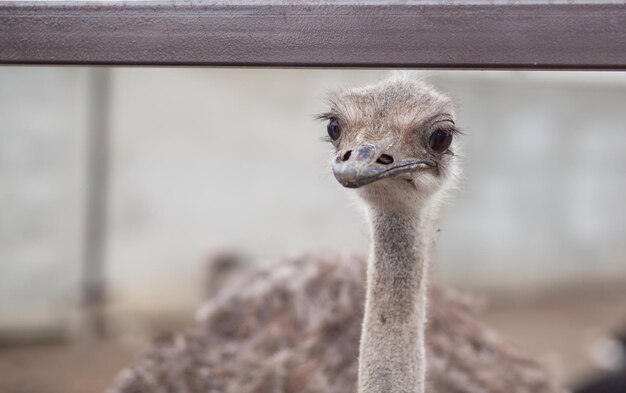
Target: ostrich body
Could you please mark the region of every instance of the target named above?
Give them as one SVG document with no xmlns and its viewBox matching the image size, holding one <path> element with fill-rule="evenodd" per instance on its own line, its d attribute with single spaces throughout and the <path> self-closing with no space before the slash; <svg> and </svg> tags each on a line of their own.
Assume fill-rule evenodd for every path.
<svg viewBox="0 0 626 393">
<path fill-rule="evenodd" d="M 368 87 L 340 91 L 329 98 L 331 109 L 320 117 L 328 120 L 328 133 L 335 150 L 332 166 L 335 177 L 344 187 L 355 188 L 366 205 L 372 236 L 370 257 L 344 253 L 314 253 L 289 258 L 268 271 L 259 272 L 243 284 L 232 288 L 207 304 L 199 314 L 199 324 L 158 344 L 134 368 L 123 372 L 111 392 L 245 392 L 408 393 L 545 393 L 557 391 L 551 379 L 539 364 L 519 355 L 478 322 L 468 304 L 452 293 L 435 287 L 427 289 L 429 259 L 436 237 L 435 225 L 442 200 L 454 184 L 459 171 L 454 106 L 450 99 L 425 83 L 402 77 L 396 77 Z"/>
</svg>

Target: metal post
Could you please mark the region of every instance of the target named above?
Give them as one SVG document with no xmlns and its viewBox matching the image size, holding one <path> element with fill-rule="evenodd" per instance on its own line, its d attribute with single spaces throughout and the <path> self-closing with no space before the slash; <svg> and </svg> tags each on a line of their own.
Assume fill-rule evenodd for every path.
<svg viewBox="0 0 626 393">
<path fill-rule="evenodd" d="M 87 134 L 86 202 L 84 247 L 82 281 L 82 297 L 83 325 L 85 336 L 92 338 L 104 338 L 106 331 L 105 311 L 106 295 L 105 270 L 106 252 L 108 196 L 109 142 L 109 107 L 110 85 L 110 70 L 106 68 L 97 68 L 90 71 L 90 94 L 89 121 Z"/>
</svg>

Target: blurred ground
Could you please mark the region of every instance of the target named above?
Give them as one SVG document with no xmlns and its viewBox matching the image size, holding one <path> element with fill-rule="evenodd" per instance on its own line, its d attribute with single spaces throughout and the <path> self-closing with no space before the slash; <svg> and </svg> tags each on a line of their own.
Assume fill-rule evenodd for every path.
<svg viewBox="0 0 626 393">
<path fill-rule="evenodd" d="M 594 339 L 618 324 L 626 315 L 626 287 L 605 289 L 602 293 L 579 293 L 559 291 L 559 295 L 515 304 L 498 303 L 488 307 L 483 314 L 484 319 L 511 341 L 528 352 L 555 365 L 566 382 L 571 383 L 594 371 L 588 356 L 590 346 Z M 102 392 L 109 384 L 119 370 L 133 361 L 150 341 L 137 339 L 120 341 L 111 340 L 95 343 L 30 345 L 0 348 L 0 393 L 73 393 Z M 149 326 L 158 326 L 150 335 L 155 336 L 165 330 L 181 327 L 191 322 L 191 313 L 186 321 L 174 316 L 168 320 L 150 321 Z"/>
<path fill-rule="evenodd" d="M 75 393 L 102 392 L 120 368 L 131 361 L 134 355 L 134 350 L 120 343 L 112 342 L 104 342 L 97 344 L 82 345 L 76 344 L 54 344 L 0 349 L 0 392 L 7 393 Z"/>
</svg>

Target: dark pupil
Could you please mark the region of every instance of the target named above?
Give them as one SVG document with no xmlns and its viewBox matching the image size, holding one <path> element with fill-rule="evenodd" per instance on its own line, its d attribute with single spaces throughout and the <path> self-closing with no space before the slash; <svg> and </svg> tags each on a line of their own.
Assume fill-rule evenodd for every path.
<svg viewBox="0 0 626 393">
<path fill-rule="evenodd" d="M 333 140 L 335 140 L 339 138 L 341 131 L 341 129 L 337 121 L 337 120 L 332 119 L 334 120 L 330 120 L 327 126 L 327 130 L 329 137 Z"/>
<path fill-rule="evenodd" d="M 442 130 L 436 130 L 430 137 L 429 142 L 430 148 L 434 151 L 438 153 L 443 153 L 448 149 L 452 142 L 453 137 L 449 133 Z"/>
</svg>

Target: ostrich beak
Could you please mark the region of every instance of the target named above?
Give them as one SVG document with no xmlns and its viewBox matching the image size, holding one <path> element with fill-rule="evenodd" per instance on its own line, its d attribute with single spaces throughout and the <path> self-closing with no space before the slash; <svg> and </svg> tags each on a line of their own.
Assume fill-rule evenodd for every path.
<svg viewBox="0 0 626 393">
<path fill-rule="evenodd" d="M 333 174 L 340 184 L 348 188 L 358 188 L 382 179 L 394 177 L 406 173 L 431 168 L 436 166 L 434 161 L 426 159 L 427 160 L 409 158 L 395 161 L 392 155 L 382 153 L 382 147 L 369 144 L 362 144 L 356 149 L 339 153 L 332 163 Z"/>
</svg>

